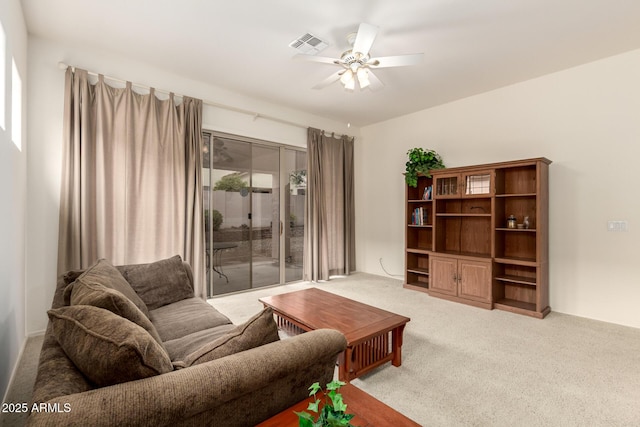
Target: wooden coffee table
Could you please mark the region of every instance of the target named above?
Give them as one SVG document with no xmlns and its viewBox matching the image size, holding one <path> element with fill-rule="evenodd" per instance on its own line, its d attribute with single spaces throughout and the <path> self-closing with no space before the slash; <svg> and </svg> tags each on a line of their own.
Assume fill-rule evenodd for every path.
<svg viewBox="0 0 640 427">
<path fill-rule="evenodd" d="M 401 351 L 404 328 L 409 318 L 346 298 L 315 288 L 307 289 L 258 299 L 265 306 L 273 309 L 279 327 L 289 332 L 297 333 L 324 328 L 339 330 L 347 339 L 347 349 L 339 356 L 339 379 L 348 382 L 391 360 L 392 365 L 397 367 L 401 365 Z"/>
<path fill-rule="evenodd" d="M 373 426 L 380 427 L 417 427 L 420 425 L 361 390 L 350 384 L 340 388 L 339 392 L 347 406 L 346 412 L 356 416 L 349 423 L 354 426 L 363 427 Z M 315 417 L 316 414 L 307 410 L 308 404 L 313 400 L 312 396 L 287 409 L 267 420 L 259 424 L 258 427 L 296 427 L 299 425 L 297 416 L 294 412 L 306 411 L 310 413 Z M 323 394 L 320 391 L 317 396 L 324 400 Z"/>
</svg>

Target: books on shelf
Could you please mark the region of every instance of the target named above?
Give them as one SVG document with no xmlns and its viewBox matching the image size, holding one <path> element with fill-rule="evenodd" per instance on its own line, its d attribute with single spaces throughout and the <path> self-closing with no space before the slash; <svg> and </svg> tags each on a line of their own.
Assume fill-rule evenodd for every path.
<svg viewBox="0 0 640 427">
<path fill-rule="evenodd" d="M 424 190 L 422 200 L 431 200 L 432 198 L 432 186 L 426 186 Z"/>
<path fill-rule="evenodd" d="M 427 208 L 419 207 L 414 209 L 412 213 L 411 224 L 414 225 L 420 225 L 418 226 L 427 225 L 428 223 L 428 212 Z"/>
</svg>

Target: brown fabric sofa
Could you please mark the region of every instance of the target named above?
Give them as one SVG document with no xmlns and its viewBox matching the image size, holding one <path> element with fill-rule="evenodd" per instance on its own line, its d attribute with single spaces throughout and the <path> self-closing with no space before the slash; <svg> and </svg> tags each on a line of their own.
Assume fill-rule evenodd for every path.
<svg viewBox="0 0 640 427">
<path fill-rule="evenodd" d="M 195 425 L 230 426 L 253 426 L 308 396 L 308 386 L 317 381 L 324 385 L 332 379 L 337 357 L 346 347 L 345 336 L 334 330 L 317 330 L 279 341 L 272 312 L 267 308 L 242 325 L 232 325 L 228 318 L 204 301 L 194 297 L 191 268 L 177 256 L 155 263 L 112 267 L 105 259 L 84 271 L 73 271 L 59 277 L 43 345 L 27 424 L 31 426 L 134 426 L 138 425 L 161 426 Z"/>
</svg>

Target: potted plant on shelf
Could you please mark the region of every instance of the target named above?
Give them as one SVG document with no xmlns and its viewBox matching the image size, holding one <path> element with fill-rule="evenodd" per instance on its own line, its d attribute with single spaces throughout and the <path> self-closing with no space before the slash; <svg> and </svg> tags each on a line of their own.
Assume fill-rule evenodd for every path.
<svg viewBox="0 0 640 427">
<path fill-rule="evenodd" d="M 325 394 L 324 407 L 320 407 L 322 401 L 316 397 L 317 392 L 322 389 L 317 381 L 309 387 L 310 392 L 309 396 L 314 396 L 314 401 L 308 404 L 307 410 L 312 411 L 318 414 L 316 420 L 309 412 L 295 412 L 298 417 L 300 427 L 335 427 L 339 426 L 348 427 L 352 426 L 349 422 L 355 415 L 345 413 L 347 406 L 343 401 L 342 395 L 338 393 L 340 388 L 347 383 L 341 381 L 335 380 L 327 384 Z"/>
<path fill-rule="evenodd" d="M 429 171 L 433 169 L 440 169 L 445 168 L 445 166 L 440 155 L 433 150 L 429 149 L 424 149 L 419 147 L 411 149 L 407 152 L 408 158 L 406 165 L 405 182 L 412 187 L 417 187 L 417 178 L 419 174 L 429 177 L 431 176 Z"/>
</svg>

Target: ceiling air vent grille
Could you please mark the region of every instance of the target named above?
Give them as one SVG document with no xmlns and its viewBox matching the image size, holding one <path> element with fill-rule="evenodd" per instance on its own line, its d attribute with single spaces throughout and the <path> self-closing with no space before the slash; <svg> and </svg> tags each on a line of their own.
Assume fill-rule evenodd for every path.
<svg viewBox="0 0 640 427">
<path fill-rule="evenodd" d="M 317 37 L 309 33 L 308 33 L 301 36 L 295 40 L 290 43 L 289 46 L 297 50 L 301 53 L 307 54 L 314 55 L 325 49 L 329 45 Z"/>
</svg>

